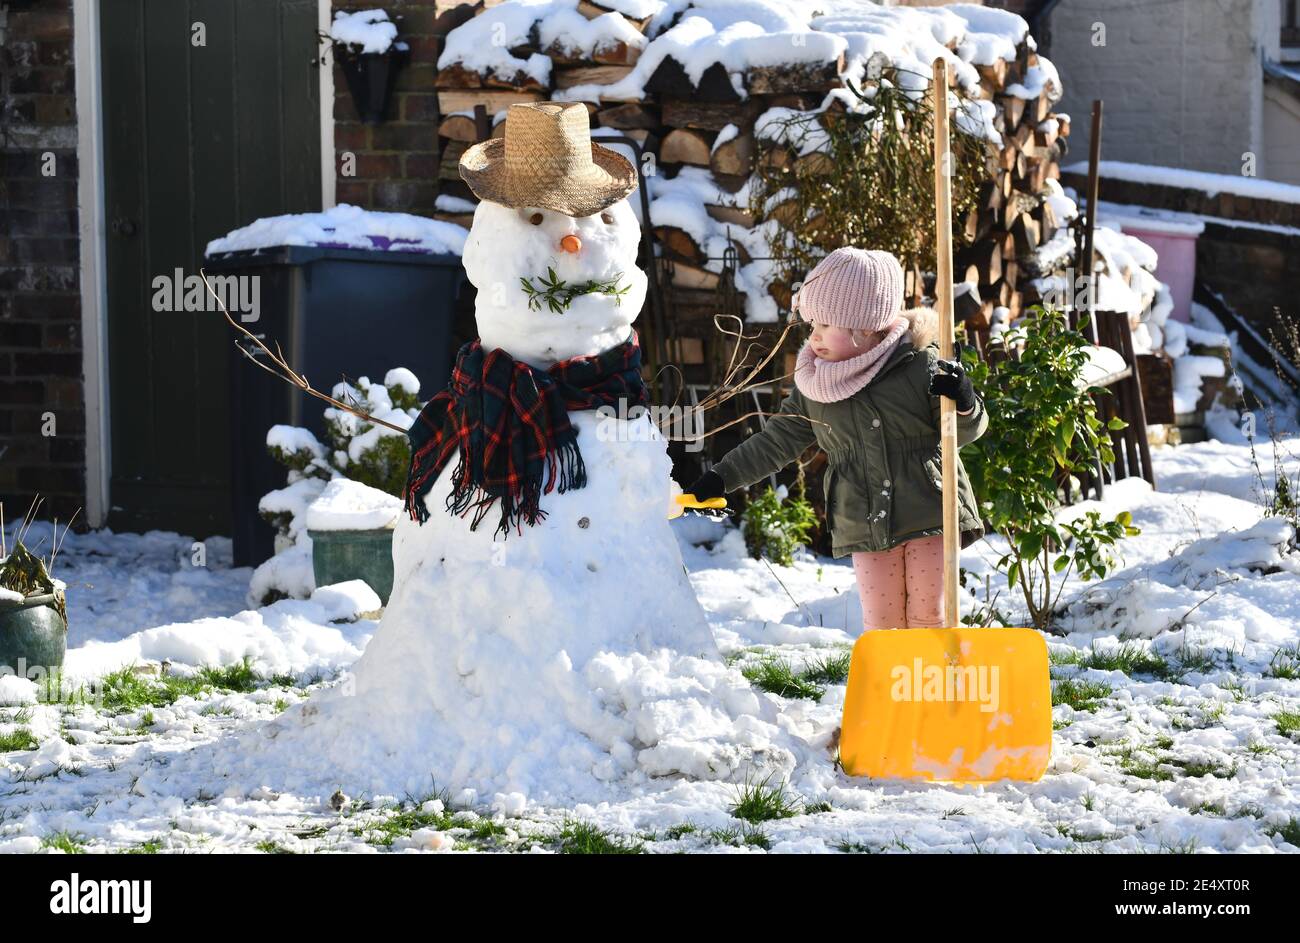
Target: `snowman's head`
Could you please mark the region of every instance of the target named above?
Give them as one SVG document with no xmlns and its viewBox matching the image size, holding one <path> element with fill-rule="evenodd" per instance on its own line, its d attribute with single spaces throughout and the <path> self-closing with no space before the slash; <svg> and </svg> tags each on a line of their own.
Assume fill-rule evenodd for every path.
<svg viewBox="0 0 1300 943">
<path fill-rule="evenodd" d="M 574 217 L 542 207 L 511 207 L 485 200 L 478 205 L 462 257 L 466 272 L 477 290 L 476 319 L 483 350 L 503 349 L 516 358 L 541 370 L 570 357 L 595 355 L 626 341 L 644 300 L 648 280 L 636 264 L 641 228 L 626 198 L 589 217 Z M 594 284 L 627 289 L 620 294 L 596 290 L 570 296 L 570 290 Z M 559 312 L 551 308 L 551 298 L 561 306 Z M 524 279 L 534 290 L 524 288 Z"/>
</svg>

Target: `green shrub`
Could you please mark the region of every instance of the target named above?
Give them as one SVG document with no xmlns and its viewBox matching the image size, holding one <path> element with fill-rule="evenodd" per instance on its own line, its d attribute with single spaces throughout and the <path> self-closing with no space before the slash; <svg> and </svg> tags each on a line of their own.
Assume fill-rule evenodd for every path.
<svg viewBox="0 0 1300 943">
<path fill-rule="evenodd" d="M 1075 383 L 1087 358 L 1088 337 L 1070 326 L 1061 311 L 1034 305 L 1002 338 L 1002 347 L 991 343 L 988 358 L 981 361 L 972 349 L 962 350 L 962 362 L 986 405 L 990 424 L 985 435 L 963 449 L 963 461 L 985 522 L 1008 540 L 1012 550 L 997 562 L 1012 589 L 1020 587 L 1035 628 L 1044 629 L 1073 567 L 1083 579 L 1103 578 L 1116 563 L 1113 548 L 1119 539 L 1140 533 L 1126 511 L 1107 522 L 1092 510 L 1068 523 L 1057 523 L 1054 512 L 1060 507 L 1056 477 L 1059 469 L 1069 474 L 1092 468 L 1097 460 L 1112 462 L 1115 458 L 1107 432 L 1127 426 L 1117 417 L 1104 427 L 1091 394 L 1102 388 L 1078 388 Z M 1087 313 L 1081 315 L 1080 328 L 1086 323 Z"/>
<path fill-rule="evenodd" d="M 773 562 L 787 566 L 793 565 L 793 552 L 805 545 L 818 523 L 816 511 L 806 498 L 801 479 L 797 497 L 787 497 L 784 501 L 770 485 L 758 498 L 750 501 L 743 514 L 743 532 L 750 555 L 757 559 L 765 557 Z"/>
</svg>

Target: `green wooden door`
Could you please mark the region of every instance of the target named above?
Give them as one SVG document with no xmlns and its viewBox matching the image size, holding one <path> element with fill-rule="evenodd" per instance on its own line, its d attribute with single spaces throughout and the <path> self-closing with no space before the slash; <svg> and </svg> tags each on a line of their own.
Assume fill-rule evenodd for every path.
<svg viewBox="0 0 1300 943">
<path fill-rule="evenodd" d="M 202 537 L 230 533 L 230 436 L 228 352 L 235 336 L 218 311 L 158 310 L 156 279 L 198 275 L 206 242 L 259 217 L 321 209 L 317 0 L 105 0 L 101 23 L 105 174 L 107 309 L 111 469 L 109 526 L 125 529 L 161 528 Z"/>
</svg>

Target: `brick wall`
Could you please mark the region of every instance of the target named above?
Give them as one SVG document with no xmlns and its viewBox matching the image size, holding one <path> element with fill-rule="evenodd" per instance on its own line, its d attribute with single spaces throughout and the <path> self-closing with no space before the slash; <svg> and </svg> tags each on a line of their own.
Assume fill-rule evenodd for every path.
<svg viewBox="0 0 1300 943">
<path fill-rule="evenodd" d="M 467 17 L 470 11 L 444 10 L 447 0 L 390 0 L 379 6 L 372 0 L 335 0 L 331 11 L 372 9 L 381 6 L 392 16 L 400 16 L 399 35 L 410 47 L 410 58 L 396 79 L 395 88 L 384 123 L 369 126 L 361 123 L 341 67 L 334 64 L 335 103 L 336 200 L 370 209 L 432 215 L 437 194 L 439 113 L 435 88 L 436 64 L 443 36 L 452 26 Z M 342 158 L 348 153 L 355 155 L 355 175 L 347 176 Z"/>
<path fill-rule="evenodd" d="M 23 513 L 35 493 L 46 497 L 41 516 L 66 518 L 84 503 L 84 411 L 80 315 L 75 92 L 72 51 L 73 31 L 71 0 L 39 0 L 7 13 L 5 42 L 0 50 L 0 495 L 7 521 Z"/>
</svg>

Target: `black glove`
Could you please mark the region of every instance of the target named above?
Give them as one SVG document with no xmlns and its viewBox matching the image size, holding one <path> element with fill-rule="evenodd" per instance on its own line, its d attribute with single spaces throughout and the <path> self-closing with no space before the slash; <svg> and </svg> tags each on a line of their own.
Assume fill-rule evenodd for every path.
<svg viewBox="0 0 1300 943">
<path fill-rule="evenodd" d="M 709 470 L 702 475 L 686 492 L 694 495 L 697 500 L 701 501 L 724 496 L 726 490 L 721 476 L 715 470 Z"/>
<path fill-rule="evenodd" d="M 943 395 L 955 400 L 957 411 L 965 413 L 973 409 L 976 404 L 976 397 L 971 380 L 966 374 L 958 355 L 956 360 L 938 360 L 937 364 L 941 371 L 932 375 L 930 380 L 929 391 L 933 395 Z"/>
</svg>

